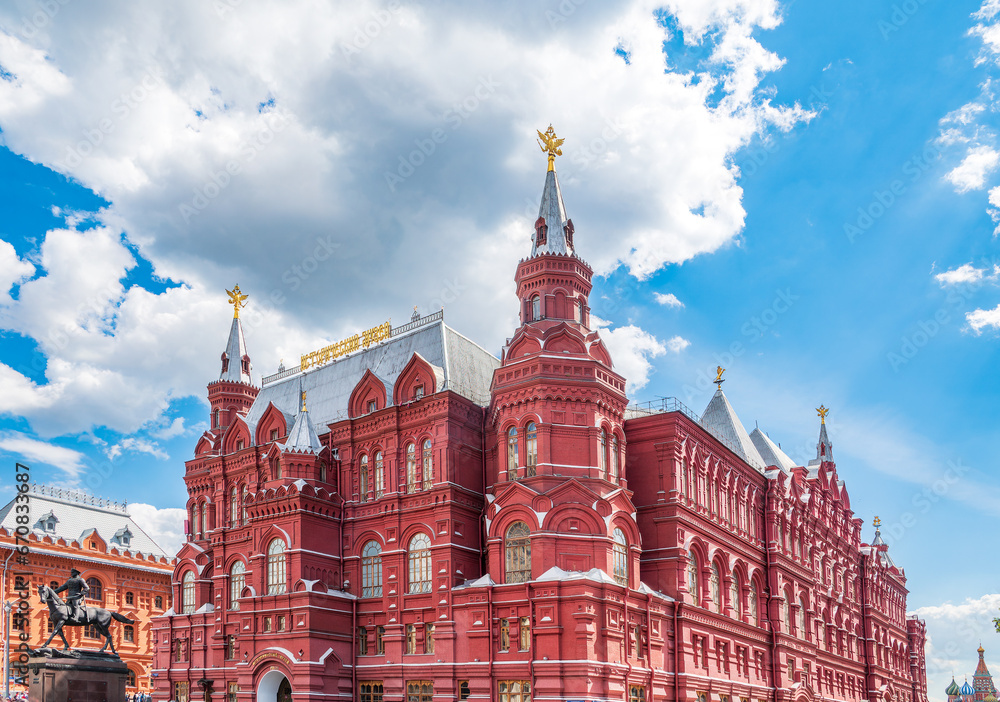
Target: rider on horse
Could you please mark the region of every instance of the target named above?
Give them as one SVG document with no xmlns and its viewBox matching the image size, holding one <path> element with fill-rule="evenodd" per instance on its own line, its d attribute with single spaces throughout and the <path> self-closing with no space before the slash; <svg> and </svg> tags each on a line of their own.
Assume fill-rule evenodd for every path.
<svg viewBox="0 0 1000 702">
<path fill-rule="evenodd" d="M 58 594 L 66 590 L 67 594 L 65 599 L 66 603 L 72 607 L 72 617 L 78 621 L 84 622 L 86 618 L 86 607 L 82 602 L 86 597 L 89 592 L 89 587 L 85 581 L 80 577 L 80 572 L 73 567 L 70 572 L 70 579 L 60 587 L 53 591 Z"/>
</svg>

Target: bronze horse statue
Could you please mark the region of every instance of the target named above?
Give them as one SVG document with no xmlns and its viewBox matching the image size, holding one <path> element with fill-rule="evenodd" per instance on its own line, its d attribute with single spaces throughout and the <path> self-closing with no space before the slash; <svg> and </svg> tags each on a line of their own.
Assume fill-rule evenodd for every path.
<svg viewBox="0 0 1000 702">
<path fill-rule="evenodd" d="M 64 650 L 69 650 L 70 646 L 63 630 L 63 626 L 88 626 L 93 625 L 101 636 L 105 637 L 105 642 L 99 651 L 103 652 L 110 645 L 111 653 L 117 654 L 111 639 L 109 627 L 112 619 L 127 624 L 137 623 L 121 614 L 98 607 L 87 606 L 84 618 L 80 619 L 72 616 L 72 608 L 61 600 L 50 587 L 43 585 L 38 585 L 38 592 L 41 602 L 48 605 L 50 616 L 50 620 L 54 626 L 52 633 L 42 648 L 47 648 L 49 644 L 57 634 L 61 637 L 64 643 Z"/>
</svg>

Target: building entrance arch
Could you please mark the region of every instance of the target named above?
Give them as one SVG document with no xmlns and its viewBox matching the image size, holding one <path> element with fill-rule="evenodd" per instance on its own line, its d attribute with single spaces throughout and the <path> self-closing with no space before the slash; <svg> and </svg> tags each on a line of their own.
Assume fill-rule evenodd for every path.
<svg viewBox="0 0 1000 702">
<path fill-rule="evenodd" d="M 289 681 L 285 675 L 279 670 L 272 669 L 265 674 L 260 680 L 257 686 L 256 697 L 257 702 L 292 702 L 292 689 Z"/>
</svg>

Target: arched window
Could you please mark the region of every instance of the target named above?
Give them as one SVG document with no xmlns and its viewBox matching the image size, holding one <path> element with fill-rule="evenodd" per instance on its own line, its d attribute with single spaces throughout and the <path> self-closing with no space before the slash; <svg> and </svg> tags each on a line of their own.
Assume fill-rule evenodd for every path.
<svg viewBox="0 0 1000 702">
<path fill-rule="evenodd" d="M 229 608 L 232 610 L 239 610 L 240 606 L 239 600 L 246 583 L 246 572 L 244 563 L 238 560 L 232 566 L 230 570 L 229 595 L 230 604 Z"/>
<path fill-rule="evenodd" d="M 699 580 L 699 569 L 696 556 L 693 552 L 689 552 L 688 557 L 688 591 L 692 598 L 694 604 L 700 606 L 701 602 Z"/>
<path fill-rule="evenodd" d="M 135 688 L 137 685 L 137 680 L 135 671 L 131 669 L 127 669 L 127 673 L 126 686 L 128 687 Z M 131 628 L 130 626 L 126 628 Z"/>
<path fill-rule="evenodd" d="M 531 555 L 530 532 L 526 523 L 519 521 L 514 523 L 506 530 L 505 539 L 505 583 L 511 583 L 529 582 L 531 578 Z"/>
<path fill-rule="evenodd" d="M 218 427 L 219 425 L 219 421 L 220 413 L 219 409 L 215 409 L 213 413 L 213 427 Z"/>
<path fill-rule="evenodd" d="M 431 553 L 430 549 L 431 543 L 427 534 L 419 533 L 410 540 L 408 549 L 409 593 L 426 593 L 431 591 Z"/>
<path fill-rule="evenodd" d="M 127 592 L 125 596 L 125 604 L 128 605 L 134 605 L 134 593 L 130 592 Z"/>
<path fill-rule="evenodd" d="M 422 477 L 423 481 L 423 489 L 427 490 L 431 489 L 433 482 L 433 462 L 432 443 L 430 439 L 426 439 L 423 444 L 423 473 Z"/>
<path fill-rule="evenodd" d="M 534 477 L 536 473 L 537 457 L 537 427 L 534 422 L 530 422 L 526 427 L 526 477 Z"/>
<path fill-rule="evenodd" d="M 246 485 L 242 485 L 242 521 L 243 525 L 248 525 L 248 514 L 247 507 L 248 489 Z"/>
<path fill-rule="evenodd" d="M 532 321 L 539 320 L 541 319 L 541 303 L 540 298 L 537 294 L 531 298 L 531 317 Z"/>
<path fill-rule="evenodd" d="M 582 323 L 582 301 L 573 301 L 571 303 L 573 311 L 573 316 L 574 320 L 578 323 Z"/>
<path fill-rule="evenodd" d="M 792 627 L 791 620 L 791 596 L 790 592 L 786 591 L 783 606 L 783 615 L 786 633 L 791 634 Z"/>
<path fill-rule="evenodd" d="M 385 492 L 384 465 L 383 453 L 379 451 L 375 453 L 375 475 L 374 486 L 376 499 L 383 497 Z"/>
<path fill-rule="evenodd" d="M 619 439 L 615 434 L 612 439 L 611 454 L 611 481 L 617 482 L 620 472 L 620 456 Z"/>
<path fill-rule="evenodd" d="M 716 607 L 717 612 L 722 613 L 722 599 L 720 581 L 720 571 L 717 563 L 713 561 L 711 567 L 710 582 L 711 598 Z"/>
<path fill-rule="evenodd" d="M 619 528 L 615 528 L 613 535 L 614 544 L 613 547 L 613 578 L 620 584 L 627 587 L 629 582 L 628 571 L 628 544 L 623 531 Z"/>
<path fill-rule="evenodd" d="M 362 455 L 360 461 L 360 502 L 366 502 L 368 498 L 368 486 L 369 482 L 368 463 L 368 455 Z"/>
<path fill-rule="evenodd" d="M 86 583 L 89 589 L 86 599 L 99 602 L 103 602 L 103 595 L 102 584 L 97 578 L 91 577 L 86 580 Z"/>
<path fill-rule="evenodd" d="M 364 544 L 362 551 L 362 597 L 366 598 L 381 597 L 383 593 L 382 578 L 382 549 L 380 544 L 373 539 Z"/>
<path fill-rule="evenodd" d="M 821 619 L 817 624 L 817 644 L 820 649 L 825 648 L 826 641 L 826 637 L 825 624 Z"/>
<path fill-rule="evenodd" d="M 507 480 L 517 480 L 518 452 L 518 435 L 516 427 L 512 427 L 508 430 L 507 437 Z"/>
<path fill-rule="evenodd" d="M 690 498 L 691 494 L 690 483 L 690 468 L 687 459 L 684 459 L 682 463 L 683 483 L 683 494 Z"/>
<path fill-rule="evenodd" d="M 415 445 L 411 443 L 406 446 L 406 487 L 407 493 L 413 493 L 419 489 L 416 473 L 416 466 Z"/>
<path fill-rule="evenodd" d="M 800 596 L 798 601 L 799 607 L 797 620 L 798 630 L 798 636 L 804 639 L 807 638 L 806 619 L 806 605 L 803 597 Z"/>
<path fill-rule="evenodd" d="M 608 479 L 607 466 L 607 434 L 603 427 L 600 431 L 599 438 L 598 467 L 601 475 L 606 479 Z"/>
<path fill-rule="evenodd" d="M 201 508 L 201 531 L 203 538 L 207 538 L 209 533 L 208 503 L 203 501 Z"/>
<path fill-rule="evenodd" d="M 281 538 L 275 538 L 270 543 L 267 550 L 267 594 L 271 595 L 278 594 L 282 594 L 286 592 L 286 571 L 285 550 L 286 546 L 284 542 Z"/>
<path fill-rule="evenodd" d="M 239 496 L 237 488 L 234 486 L 230 492 L 230 527 L 236 527 L 239 525 Z"/>
<path fill-rule="evenodd" d="M 182 581 L 182 605 L 181 614 L 187 614 L 194 613 L 196 604 L 195 591 L 195 575 L 193 571 L 189 570 L 184 575 Z"/>
<path fill-rule="evenodd" d="M 757 626 L 758 620 L 758 597 L 757 586 L 752 580 L 750 583 L 748 595 L 748 606 L 751 623 Z"/>
<path fill-rule="evenodd" d="M 742 590 L 739 579 L 736 573 L 733 573 L 731 583 L 730 601 L 734 616 L 738 619 L 742 618 L 742 603 L 741 590 Z"/>
</svg>

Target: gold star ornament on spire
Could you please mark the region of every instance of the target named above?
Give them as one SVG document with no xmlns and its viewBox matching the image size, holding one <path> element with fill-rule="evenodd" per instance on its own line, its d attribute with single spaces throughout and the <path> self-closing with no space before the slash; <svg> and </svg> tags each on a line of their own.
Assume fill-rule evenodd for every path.
<svg viewBox="0 0 1000 702">
<path fill-rule="evenodd" d="M 233 305 L 234 309 L 234 318 L 239 318 L 239 312 L 241 308 L 245 306 L 245 302 L 248 298 L 248 295 L 242 294 L 238 284 L 235 285 L 233 290 L 228 290 L 226 291 L 229 297 L 228 303 Z"/>
<path fill-rule="evenodd" d="M 537 130 L 539 138 L 539 145 L 542 151 L 548 153 L 548 171 L 554 171 L 554 161 L 556 156 L 561 156 L 563 152 L 559 149 L 566 140 L 558 138 L 551 123 L 545 133 Z"/>
<path fill-rule="evenodd" d="M 830 410 L 823 405 L 816 409 L 818 415 L 821 419 L 821 423 L 825 425 L 825 419 Z"/>
</svg>

